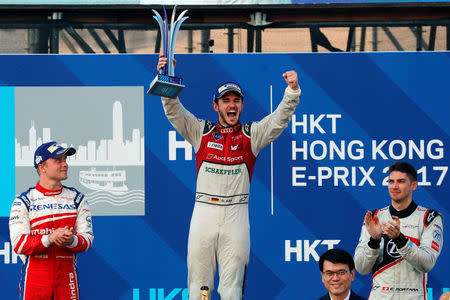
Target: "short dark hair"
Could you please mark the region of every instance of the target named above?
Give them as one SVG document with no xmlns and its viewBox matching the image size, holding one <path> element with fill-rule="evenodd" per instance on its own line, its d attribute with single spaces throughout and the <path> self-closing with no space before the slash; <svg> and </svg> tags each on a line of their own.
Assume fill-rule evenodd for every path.
<svg viewBox="0 0 450 300">
<path fill-rule="evenodd" d="M 346 264 L 351 272 L 355 267 L 354 261 L 352 256 L 346 251 L 342 249 L 333 248 L 335 249 L 330 249 L 328 250 L 320 256 L 319 263 L 319 268 L 322 273 L 323 271 L 323 265 L 325 260 L 334 263 L 334 264 L 339 263 Z"/>
<path fill-rule="evenodd" d="M 417 181 L 417 172 L 415 168 L 410 164 L 406 162 L 402 161 L 398 162 L 394 162 L 389 168 L 389 174 L 394 171 L 398 171 L 404 173 L 406 173 L 408 177 L 411 181 Z"/>
</svg>

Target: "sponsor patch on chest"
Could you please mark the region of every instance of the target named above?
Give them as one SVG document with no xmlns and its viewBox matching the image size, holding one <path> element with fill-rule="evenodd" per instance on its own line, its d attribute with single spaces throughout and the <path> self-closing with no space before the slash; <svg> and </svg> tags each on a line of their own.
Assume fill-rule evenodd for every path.
<svg viewBox="0 0 450 300">
<path fill-rule="evenodd" d="M 219 140 L 224 136 L 222 135 L 218 132 L 213 132 L 212 135 L 217 142 Z"/>
<path fill-rule="evenodd" d="M 209 142 L 208 141 L 207 147 L 210 148 L 216 149 L 219 150 L 223 150 L 223 145 L 219 143 Z"/>
</svg>

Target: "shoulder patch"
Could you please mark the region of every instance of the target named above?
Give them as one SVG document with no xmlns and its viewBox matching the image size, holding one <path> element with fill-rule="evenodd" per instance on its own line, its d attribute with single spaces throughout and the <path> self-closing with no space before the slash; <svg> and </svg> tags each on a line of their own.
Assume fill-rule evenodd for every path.
<svg viewBox="0 0 450 300">
<path fill-rule="evenodd" d="M 209 133 L 214 129 L 215 125 L 215 124 L 210 121 L 205 121 L 205 127 L 204 125 L 203 135 L 205 135 Z"/>
<path fill-rule="evenodd" d="M 243 125 L 243 129 L 242 129 L 244 134 L 249 137 L 251 136 L 251 128 L 252 122 L 248 122 L 250 123 L 247 123 Z"/>
<path fill-rule="evenodd" d="M 76 207 L 77 209 L 84 198 L 84 194 L 80 193 L 79 193 L 75 196 L 74 201 Z"/>
<path fill-rule="evenodd" d="M 29 189 L 18 196 L 17 199 L 19 199 L 23 202 L 27 209 L 28 211 L 30 206 L 30 201 L 27 195 L 35 187 L 30 187 Z M 14 206 L 14 202 L 15 202 L 14 200 L 13 204 Z"/>
<path fill-rule="evenodd" d="M 75 188 L 71 187 L 63 186 L 63 187 L 68 189 L 72 191 L 76 194 L 74 198 L 74 202 L 77 209 L 78 207 L 84 198 L 84 194 L 80 192 Z"/>
<path fill-rule="evenodd" d="M 434 210 L 430 209 L 428 209 L 425 214 L 423 220 L 425 227 L 427 227 L 433 222 L 436 217 L 440 216 L 440 213 Z"/>
</svg>

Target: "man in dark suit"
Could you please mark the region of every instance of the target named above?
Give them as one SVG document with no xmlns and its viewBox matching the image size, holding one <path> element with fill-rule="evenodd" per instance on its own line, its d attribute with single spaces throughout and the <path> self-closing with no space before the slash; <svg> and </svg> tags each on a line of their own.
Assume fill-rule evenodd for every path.
<svg viewBox="0 0 450 300">
<path fill-rule="evenodd" d="M 350 289 L 351 283 L 354 279 L 355 275 L 355 265 L 352 256 L 344 250 L 340 249 L 330 249 L 320 256 L 319 266 L 322 276 L 322 281 L 325 287 L 329 292 L 325 295 L 318 299 L 321 300 L 361 300 L 366 299 L 356 294 Z"/>
</svg>

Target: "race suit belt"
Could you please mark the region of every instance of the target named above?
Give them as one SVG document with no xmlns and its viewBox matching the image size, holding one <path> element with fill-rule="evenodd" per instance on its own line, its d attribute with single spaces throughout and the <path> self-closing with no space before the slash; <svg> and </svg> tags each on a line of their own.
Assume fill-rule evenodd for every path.
<svg viewBox="0 0 450 300">
<path fill-rule="evenodd" d="M 244 194 L 228 196 L 221 196 L 213 195 L 197 192 L 196 195 L 196 202 L 200 202 L 214 205 L 227 206 L 231 205 L 248 204 L 248 200 L 249 196 L 248 194 Z"/>
</svg>

